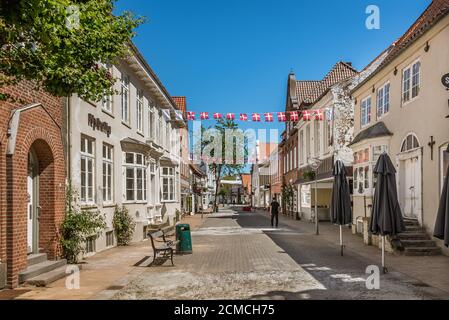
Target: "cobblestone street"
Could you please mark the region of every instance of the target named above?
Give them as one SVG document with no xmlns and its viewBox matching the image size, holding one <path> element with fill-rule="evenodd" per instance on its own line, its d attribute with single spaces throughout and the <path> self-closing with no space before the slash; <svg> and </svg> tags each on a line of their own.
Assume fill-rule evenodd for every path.
<svg viewBox="0 0 449 320">
<path fill-rule="evenodd" d="M 447 292 L 434 288 L 394 270 L 385 276 L 381 276 L 381 290 L 367 290 L 365 268 L 375 262 L 349 251 L 343 259 L 334 245 L 323 238 L 318 238 L 309 231 L 303 231 L 294 226 L 294 221 L 286 220 L 277 231 L 266 227 L 269 223 L 267 213 L 238 213 L 228 210 L 208 217 L 201 229 L 193 232 L 194 254 L 176 258 L 176 268 L 166 267 L 154 267 L 148 268 L 133 279 L 122 289 L 117 292 L 104 292 L 96 297 L 103 298 L 125 299 L 313 299 L 445 299 L 449 297 Z"/>
</svg>

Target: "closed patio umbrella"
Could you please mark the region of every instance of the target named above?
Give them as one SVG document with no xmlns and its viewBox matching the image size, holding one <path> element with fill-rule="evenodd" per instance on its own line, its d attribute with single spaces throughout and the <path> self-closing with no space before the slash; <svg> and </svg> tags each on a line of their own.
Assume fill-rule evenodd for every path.
<svg viewBox="0 0 449 320">
<path fill-rule="evenodd" d="M 444 240 L 445 247 L 449 247 L 449 167 L 444 182 L 444 183 L 440 201 L 439 208 L 435 225 L 434 236 L 439 239 Z M 448 149 L 444 152 L 449 153 L 449 145 Z"/>
<path fill-rule="evenodd" d="M 331 218 L 333 224 L 339 225 L 340 231 L 340 240 L 341 256 L 343 256 L 344 247 L 343 242 L 343 226 L 347 225 L 352 223 L 352 212 L 350 195 L 349 186 L 346 176 L 346 169 L 342 161 L 339 160 L 335 163 L 333 171 L 334 179 L 331 206 Z"/>
<path fill-rule="evenodd" d="M 405 231 L 405 227 L 401 209 L 398 200 L 396 182 L 396 170 L 388 154 L 383 153 L 380 157 L 375 167 L 374 172 L 377 178 L 377 183 L 374 195 L 370 229 L 373 234 L 382 236 L 382 261 L 383 273 L 387 272 L 385 265 L 385 240 L 386 236 L 393 236 Z"/>
</svg>

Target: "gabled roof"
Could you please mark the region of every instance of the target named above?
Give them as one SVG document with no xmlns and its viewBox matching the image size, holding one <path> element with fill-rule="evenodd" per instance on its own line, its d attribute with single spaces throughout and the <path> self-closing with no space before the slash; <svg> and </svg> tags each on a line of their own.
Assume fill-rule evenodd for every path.
<svg viewBox="0 0 449 320">
<path fill-rule="evenodd" d="M 406 49 L 416 41 L 443 18 L 449 14 L 449 0 L 433 0 L 431 3 L 421 15 L 403 35 L 391 45 L 390 49 L 386 57 L 375 71 L 357 86 L 357 88 L 365 83 L 391 62 Z"/>
<path fill-rule="evenodd" d="M 305 99 L 307 99 L 315 90 L 318 85 L 320 85 L 321 81 L 296 81 L 296 94 L 298 101 L 299 105 L 303 103 Z"/>
<path fill-rule="evenodd" d="M 334 65 L 334 66 L 327 74 L 322 81 L 315 85 L 313 90 L 304 100 L 304 104 L 313 104 L 318 100 L 334 85 L 342 81 L 354 76 L 358 73 L 352 66 L 347 63 L 341 61 Z"/>
<path fill-rule="evenodd" d="M 376 124 L 360 132 L 355 138 L 350 145 L 351 146 L 365 140 L 371 139 L 379 137 L 390 136 L 394 135 L 393 134 L 386 126 L 383 122 L 377 122 Z"/>
</svg>

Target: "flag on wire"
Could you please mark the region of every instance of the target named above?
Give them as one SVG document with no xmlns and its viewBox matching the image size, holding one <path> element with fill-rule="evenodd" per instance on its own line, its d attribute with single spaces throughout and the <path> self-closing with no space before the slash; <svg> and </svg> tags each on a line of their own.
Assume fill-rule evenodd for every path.
<svg viewBox="0 0 449 320">
<path fill-rule="evenodd" d="M 295 111 L 291 111 L 293 112 L 290 112 L 290 121 L 293 122 L 298 122 L 299 120 L 299 112 Z"/>
<path fill-rule="evenodd" d="M 222 119 L 222 114 L 220 113 L 215 113 L 214 112 L 213 117 L 215 120 L 219 120 Z"/>
<path fill-rule="evenodd" d="M 248 121 L 248 117 L 247 114 L 240 114 L 240 120 L 245 122 Z"/>
<path fill-rule="evenodd" d="M 201 112 L 200 115 L 200 119 L 203 120 L 208 120 L 209 118 L 209 113 L 207 112 Z"/>
<path fill-rule="evenodd" d="M 252 121 L 256 122 L 260 122 L 261 120 L 260 114 L 256 113 L 253 113 L 252 116 Z"/>
<path fill-rule="evenodd" d="M 271 113 L 265 113 L 265 121 L 268 122 L 273 122 L 273 114 Z"/>
<path fill-rule="evenodd" d="M 235 120 L 235 114 L 233 113 L 229 113 L 226 115 L 226 119 L 229 120 Z"/>
<path fill-rule="evenodd" d="M 281 122 L 286 122 L 286 113 L 284 112 L 278 112 L 278 121 Z"/>
<path fill-rule="evenodd" d="M 189 111 L 188 113 L 187 111 L 187 120 L 191 121 L 195 120 L 195 112 L 193 112 Z"/>
</svg>

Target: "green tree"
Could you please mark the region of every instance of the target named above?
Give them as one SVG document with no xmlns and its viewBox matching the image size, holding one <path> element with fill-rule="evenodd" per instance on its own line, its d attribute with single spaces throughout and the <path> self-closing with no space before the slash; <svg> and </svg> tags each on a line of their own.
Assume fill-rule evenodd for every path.
<svg viewBox="0 0 449 320">
<path fill-rule="evenodd" d="M 247 161 L 248 151 L 245 141 L 238 141 L 237 139 L 233 139 L 232 150 L 233 154 L 232 159 L 226 153 L 230 151 L 226 147 L 226 130 L 239 130 L 238 125 L 232 120 L 226 120 L 222 119 L 217 122 L 214 128 L 221 138 L 222 140 L 221 154 L 215 154 L 218 152 L 214 149 L 210 154 L 203 154 L 203 150 L 213 141 L 206 139 L 199 139 L 201 142 L 200 150 L 209 168 L 214 175 L 216 187 L 215 188 L 214 207 L 214 211 L 218 211 L 217 202 L 222 177 L 240 175 L 245 168 L 245 164 L 239 163 L 237 158 L 240 150 L 243 150 L 243 157 Z M 202 127 L 201 134 L 203 135 L 206 128 Z"/>
<path fill-rule="evenodd" d="M 0 5 L 0 87 L 12 85 L 22 80 L 29 80 L 53 95 L 63 97 L 77 94 L 84 99 L 97 102 L 106 94 L 113 94 L 112 85 L 114 80 L 107 69 L 100 63 L 113 63 L 128 53 L 130 41 L 134 35 L 134 29 L 144 20 L 127 12 L 117 16 L 112 14 L 115 0 L 1 0 Z M 0 100 L 9 97 L 0 90 Z"/>
</svg>

